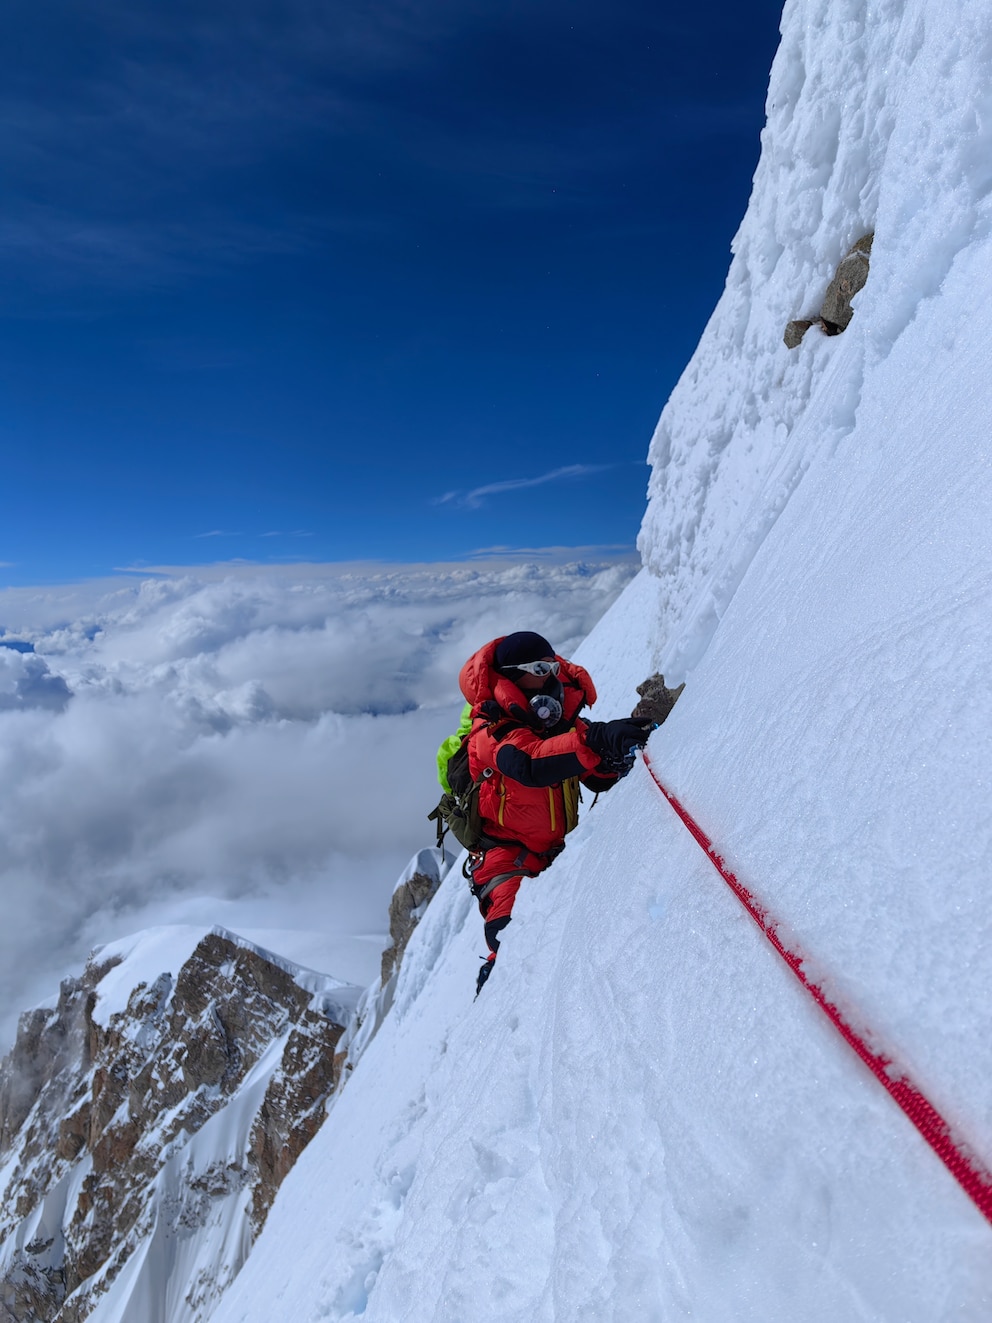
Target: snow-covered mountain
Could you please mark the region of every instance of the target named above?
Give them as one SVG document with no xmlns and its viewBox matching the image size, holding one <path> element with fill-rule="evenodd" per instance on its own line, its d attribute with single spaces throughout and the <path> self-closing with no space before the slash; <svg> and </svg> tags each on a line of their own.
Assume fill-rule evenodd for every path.
<svg viewBox="0 0 992 1323">
<path fill-rule="evenodd" d="M 149 1323 L 207 1318 L 225 1284 L 237 1273 L 286 1173 L 324 1120 L 326 1099 L 336 1085 L 345 1056 L 337 1044 L 355 1009 L 360 989 L 297 967 L 224 931 L 172 926 L 95 951 L 81 978 L 64 980 L 57 1001 L 22 1016 L 15 1046 L 0 1067 L 0 1320 L 23 1323 L 88 1319 L 95 1308 Z"/>
<path fill-rule="evenodd" d="M 992 474 L 987 441 L 992 385 L 986 361 L 992 297 L 992 9 L 957 0 L 787 0 L 761 158 L 722 300 L 663 415 L 651 449 L 654 475 L 641 544 L 646 567 L 577 652 L 600 688 L 599 719 L 630 711 L 636 683 L 656 667 L 688 687 L 649 749 L 655 771 L 694 815 L 848 1024 L 929 1096 L 972 1161 L 992 1168 L 992 1043 L 984 1022 L 992 997 L 992 827 L 987 790 L 992 774 Z M 473 1002 L 482 926 L 457 867 L 445 875 L 384 988 L 370 988 L 339 1052 L 354 1066 L 322 1125 L 281 1185 L 253 1251 L 211 1315 L 213 1322 L 588 1323 L 651 1321 L 978 1323 L 992 1315 L 992 1226 L 802 988 L 639 765 L 585 816 L 562 858 L 523 890 L 491 980 Z M 869 276 L 842 335 L 811 327 L 796 348 L 782 342 L 788 322 L 817 319 L 845 253 L 872 233 Z M 108 1294 L 89 1316 L 98 1323 L 147 1323 L 147 1303 Z M 170 1297 L 164 1323 L 188 1320 Z"/>
</svg>

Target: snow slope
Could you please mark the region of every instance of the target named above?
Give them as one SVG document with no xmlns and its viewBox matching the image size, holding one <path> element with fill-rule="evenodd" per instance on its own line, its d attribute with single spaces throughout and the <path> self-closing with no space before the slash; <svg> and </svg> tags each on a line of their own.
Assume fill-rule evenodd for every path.
<svg viewBox="0 0 992 1323">
<path fill-rule="evenodd" d="M 992 1048 L 985 1021 L 992 994 L 990 596 L 989 340 L 992 333 L 992 10 L 957 0 L 797 0 L 786 5 L 760 165 L 723 299 L 663 416 L 651 452 L 656 471 L 641 544 L 648 566 L 578 652 L 603 689 L 597 717 L 625 711 L 635 683 L 657 662 L 689 687 L 651 749 L 655 765 L 766 904 L 848 1017 L 907 1068 L 975 1153 L 992 1165 Z M 408 947 L 392 1010 L 317 1137 L 282 1187 L 260 1242 L 213 1317 L 216 1323 L 364 1319 L 387 1323 L 787 1320 L 986 1320 L 992 1313 L 992 1229 L 805 995 L 639 767 L 585 818 L 563 858 L 522 893 L 494 975 L 478 1003 L 470 995 L 483 935 L 456 868 L 447 878 Z M 813 330 L 794 352 L 780 343 L 786 320 L 815 311 L 839 256 L 867 229 L 876 231 L 870 276 L 848 331 L 832 340 Z"/>
</svg>

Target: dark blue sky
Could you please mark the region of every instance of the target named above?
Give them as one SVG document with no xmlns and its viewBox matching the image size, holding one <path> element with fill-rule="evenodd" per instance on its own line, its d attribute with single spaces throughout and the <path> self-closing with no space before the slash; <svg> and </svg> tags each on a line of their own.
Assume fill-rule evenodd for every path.
<svg viewBox="0 0 992 1323">
<path fill-rule="evenodd" d="M 0 62 L 0 178 L 0 426 L 5 474 L 0 549 L 6 583 L 26 584 L 103 574 L 118 566 L 200 563 L 213 560 L 456 560 L 488 547 L 632 545 L 644 506 L 646 448 L 655 422 L 720 293 L 755 165 L 781 3 L 715 1 L 697 10 L 629 0 L 173 0 L 167 5 L 136 0 L 8 0 Z"/>
</svg>

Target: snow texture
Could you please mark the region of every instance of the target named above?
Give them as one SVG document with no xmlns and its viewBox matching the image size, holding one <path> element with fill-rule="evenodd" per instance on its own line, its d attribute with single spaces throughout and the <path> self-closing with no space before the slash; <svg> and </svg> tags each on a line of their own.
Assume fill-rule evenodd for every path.
<svg viewBox="0 0 992 1323">
<path fill-rule="evenodd" d="M 992 994 L 990 596 L 989 345 L 992 315 L 992 10 L 957 0 L 789 0 L 771 80 L 760 164 L 723 298 L 663 415 L 651 450 L 655 476 L 641 542 L 647 567 L 578 652 L 603 690 L 595 716 L 616 716 L 655 664 L 688 689 L 652 744 L 652 759 L 853 1021 L 908 1069 L 975 1153 L 992 1164 L 992 1044 L 985 1025 Z M 261 1240 L 214 1316 L 214 1323 L 367 1319 L 369 1323 L 522 1323 L 860 1321 L 986 1320 L 992 1313 L 992 1229 L 807 997 L 639 767 L 586 817 L 555 866 L 523 889 L 492 979 L 473 1004 L 482 926 L 455 867 L 408 945 L 392 1009 L 315 1140 L 282 1187 Z M 846 333 L 830 340 L 814 329 L 792 352 L 781 343 L 786 321 L 816 311 L 836 264 L 855 239 L 875 230 L 870 274 Z"/>
</svg>

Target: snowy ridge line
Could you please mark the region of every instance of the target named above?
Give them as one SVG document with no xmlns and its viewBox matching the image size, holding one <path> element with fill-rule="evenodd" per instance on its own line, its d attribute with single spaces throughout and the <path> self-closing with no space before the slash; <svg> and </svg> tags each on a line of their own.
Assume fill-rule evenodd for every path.
<svg viewBox="0 0 992 1323">
<path fill-rule="evenodd" d="M 707 835 L 688 811 L 661 781 L 645 750 L 644 763 L 653 781 L 724 880 L 802 985 L 848 1044 L 890 1095 L 986 1219 L 992 1224 L 992 1174 L 955 1141 L 948 1123 L 908 1075 L 889 1056 L 873 1050 L 863 1036 L 849 1022 L 820 986 L 809 978 L 802 968 L 804 956 L 786 946 L 778 934 L 778 925 L 765 908 L 729 868 Z"/>
</svg>

